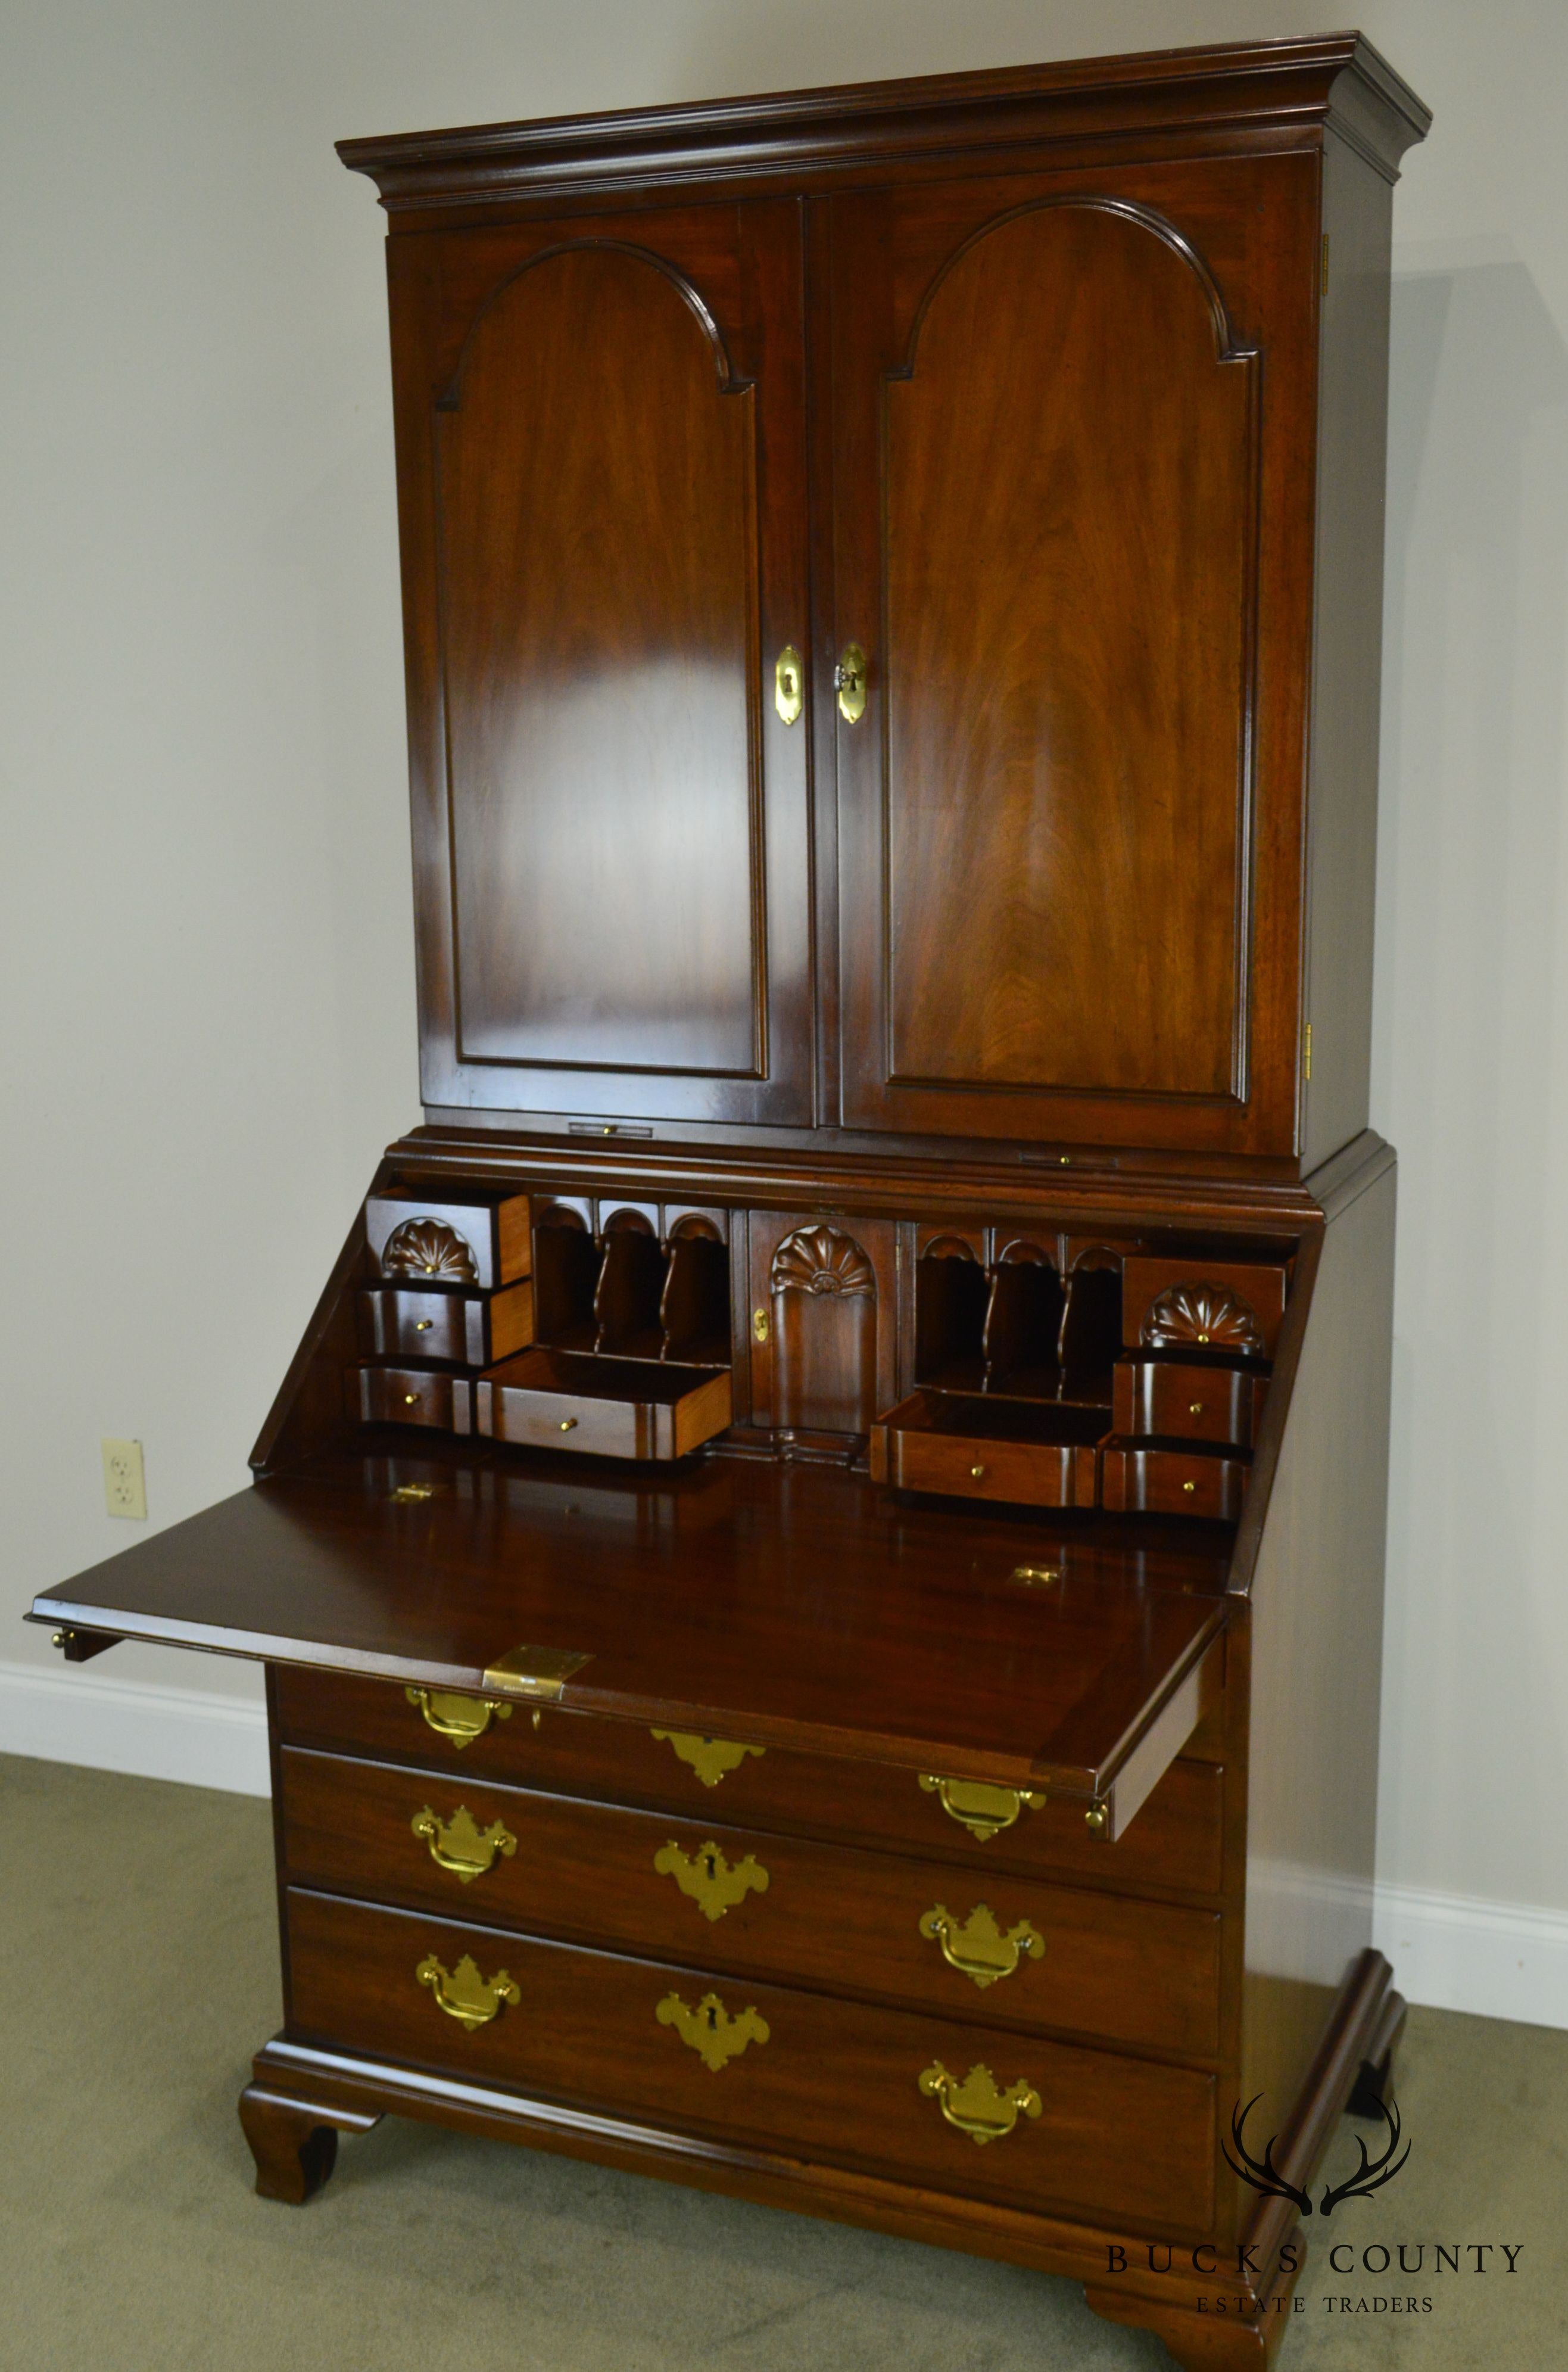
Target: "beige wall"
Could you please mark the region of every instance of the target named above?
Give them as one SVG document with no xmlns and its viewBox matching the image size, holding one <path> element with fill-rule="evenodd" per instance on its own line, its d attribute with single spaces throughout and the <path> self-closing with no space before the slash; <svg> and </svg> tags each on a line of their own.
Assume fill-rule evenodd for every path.
<svg viewBox="0 0 1568 2372">
<path fill-rule="evenodd" d="M 378 216 L 370 189 L 338 168 L 333 136 L 1321 28 L 1333 11 L 1208 0 L 59 0 L 11 14 L 0 46 L 5 519 L 0 680 L 5 1055 L 4 1605 L 141 1536 L 99 1513 L 99 1436 L 143 1437 L 154 1520 L 168 1523 L 244 1484 L 244 1458 L 381 1144 L 417 1117 L 391 470 Z M 1568 1782 L 1568 1604 L 1554 1520 L 1568 1409 L 1562 1312 L 1568 1144 L 1563 1055 L 1563 661 L 1568 625 L 1568 194 L 1562 167 L 1568 13 L 1551 0 L 1365 0 L 1365 27 L 1437 112 L 1397 198 L 1385 801 L 1374 1115 L 1404 1157 L 1380 1867 L 1393 1883 L 1568 1908 L 1561 1803 Z M 179 1686 L 255 1690 L 243 1668 L 125 1649 L 114 1668 Z M 44 1638 L 6 1622 L 0 1657 L 46 1661 Z"/>
</svg>

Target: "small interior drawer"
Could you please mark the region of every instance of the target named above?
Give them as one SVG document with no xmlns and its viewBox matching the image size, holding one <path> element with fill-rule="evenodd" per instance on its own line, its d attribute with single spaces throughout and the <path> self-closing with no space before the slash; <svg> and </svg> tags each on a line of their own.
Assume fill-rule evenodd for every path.
<svg viewBox="0 0 1568 2372">
<path fill-rule="evenodd" d="M 362 1341 L 366 1351 L 382 1357 L 401 1355 L 450 1361 L 474 1367 L 485 1367 L 527 1347 L 534 1338 L 534 1286 L 526 1278 L 492 1293 L 388 1285 L 363 1288 L 359 1296 Z"/>
<path fill-rule="evenodd" d="M 1094 1506 L 1095 1499 L 1094 1445 L 1109 1429 L 1108 1409 L 988 1400 L 985 1396 L 920 1389 L 877 1421 L 871 1436 L 871 1466 L 875 1478 L 897 1488 L 1047 1506 Z"/>
<path fill-rule="evenodd" d="M 535 1347 L 497 1366 L 475 1384 L 477 1431 L 509 1443 L 629 1459 L 667 1460 L 681 1457 L 726 1428 L 733 1419 L 730 1372 L 568 1353 Z"/>
<path fill-rule="evenodd" d="M 473 1429 L 470 1379 L 440 1368 L 428 1368 L 410 1363 L 390 1365 L 365 1362 L 349 1370 L 347 1378 L 349 1413 L 359 1422 L 435 1427 L 462 1436 Z"/>
<path fill-rule="evenodd" d="M 1113 1413 L 1115 1433 L 1127 1436 L 1160 1436 L 1212 1442 L 1250 1449 L 1267 1389 L 1267 1376 L 1253 1366 L 1142 1352 L 1122 1358 L 1113 1375 Z"/>
<path fill-rule="evenodd" d="M 368 1248 L 381 1275 L 418 1283 L 473 1285 L 487 1291 L 531 1274 L 532 1261 L 529 1197 L 504 1188 L 436 1186 L 428 1189 L 397 1187 L 370 1195 L 365 1208 Z"/>
<path fill-rule="evenodd" d="M 1178 1514 L 1235 1521 L 1239 1517 L 1250 1460 L 1194 1444 L 1148 1444 L 1111 1440 L 1101 1450 L 1101 1494 L 1103 1506 L 1113 1511 Z"/>
<path fill-rule="evenodd" d="M 1122 1336 L 1126 1347 L 1188 1348 L 1241 1356 L 1273 1357 L 1284 1307 L 1286 1274 L 1284 1262 L 1240 1262 L 1196 1251 L 1177 1256 L 1130 1256 L 1123 1265 Z"/>
</svg>

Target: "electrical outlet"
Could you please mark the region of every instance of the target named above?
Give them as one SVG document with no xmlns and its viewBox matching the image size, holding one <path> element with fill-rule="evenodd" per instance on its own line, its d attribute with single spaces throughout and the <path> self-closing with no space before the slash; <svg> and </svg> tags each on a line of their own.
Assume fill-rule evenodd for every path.
<svg viewBox="0 0 1568 2372">
<path fill-rule="evenodd" d="M 142 1444 L 138 1441 L 104 1438 L 101 1445 L 106 1510 L 112 1517 L 145 1519 L 147 1513 Z"/>
</svg>

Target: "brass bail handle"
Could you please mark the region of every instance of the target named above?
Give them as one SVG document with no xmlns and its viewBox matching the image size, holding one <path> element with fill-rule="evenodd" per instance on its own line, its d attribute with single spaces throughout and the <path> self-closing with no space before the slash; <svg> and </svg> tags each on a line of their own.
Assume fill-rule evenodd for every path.
<svg viewBox="0 0 1568 2372">
<path fill-rule="evenodd" d="M 834 680 L 840 714 L 846 722 L 853 725 L 860 720 L 865 710 L 868 664 L 865 652 L 858 643 L 851 642 L 845 645 L 834 673 Z"/>
</svg>

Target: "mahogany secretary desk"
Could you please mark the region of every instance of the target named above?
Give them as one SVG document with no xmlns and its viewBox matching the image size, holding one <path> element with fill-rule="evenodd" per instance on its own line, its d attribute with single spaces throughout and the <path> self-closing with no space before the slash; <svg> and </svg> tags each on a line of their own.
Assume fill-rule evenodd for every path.
<svg viewBox="0 0 1568 2372">
<path fill-rule="evenodd" d="M 1293 2207 L 1231 2171 L 1232 2115 L 1299 2187 L 1347 2100 L 1375 2104 L 1402 2013 L 1370 1939 L 1394 1162 L 1366 1125 L 1390 203 L 1399 159 L 1428 116 L 1365 41 L 1340 36 L 343 144 L 387 207 L 425 1124 L 389 1148 L 260 1439 L 253 1488 L 36 1600 L 73 1659 L 134 1636 L 267 1663 L 286 2019 L 240 2103 L 264 2195 L 303 2202 L 330 2174 L 339 2134 L 408 2113 L 1064 2273 L 1189 2366 L 1263 2363 L 1280 2340 L 1301 2242 Z"/>
</svg>

